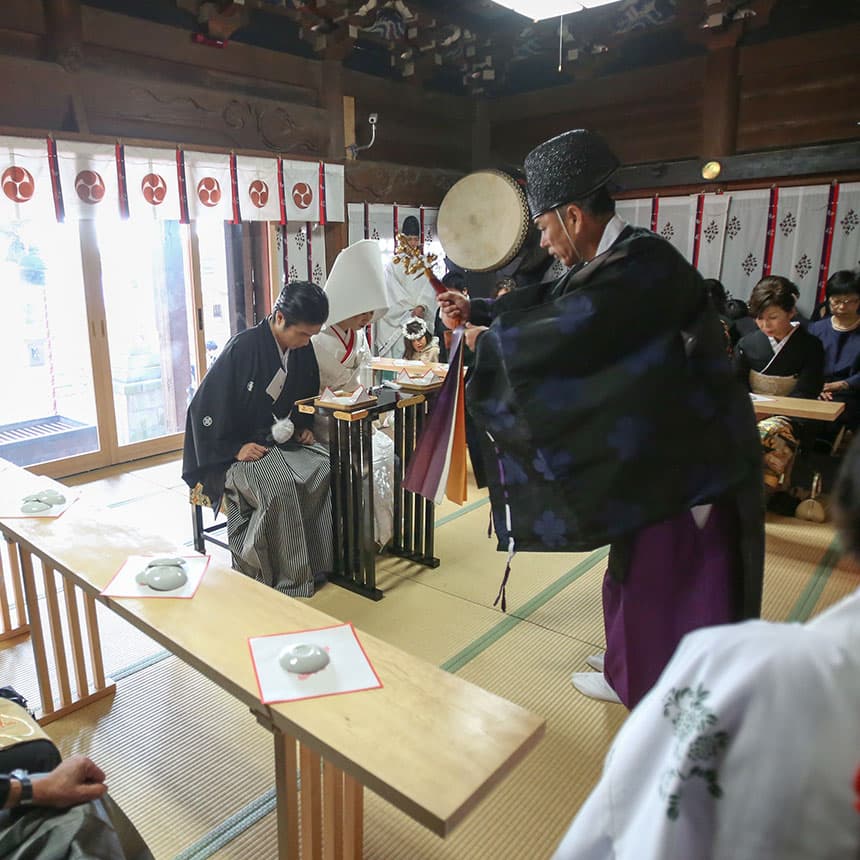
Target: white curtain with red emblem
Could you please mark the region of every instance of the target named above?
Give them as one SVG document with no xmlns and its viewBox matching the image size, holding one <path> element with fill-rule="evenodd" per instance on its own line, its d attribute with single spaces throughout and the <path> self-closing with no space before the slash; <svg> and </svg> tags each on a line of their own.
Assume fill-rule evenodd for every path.
<svg viewBox="0 0 860 860">
<path fill-rule="evenodd" d="M 315 225 L 308 224 L 310 231 L 310 249 L 311 247 L 309 280 L 323 288 L 327 279 L 326 250 L 325 239 L 325 228 L 317 224 Z"/>
<path fill-rule="evenodd" d="M 348 242 L 350 245 L 365 238 L 365 208 L 363 203 L 347 203 L 348 219 Z"/>
<path fill-rule="evenodd" d="M 308 222 L 288 222 L 285 228 L 286 234 L 286 243 L 284 251 L 284 265 L 285 277 L 287 282 L 298 280 L 308 280 L 309 276 L 308 243 Z"/>
<path fill-rule="evenodd" d="M 343 222 L 345 218 L 345 188 L 344 165 L 325 164 L 325 185 L 326 217 L 328 222 Z"/>
<path fill-rule="evenodd" d="M 762 278 L 766 240 L 770 193 L 768 189 L 733 192 L 729 203 L 726 226 L 726 232 L 720 278 L 725 288 L 735 297 L 746 301 L 757 282 Z"/>
<path fill-rule="evenodd" d="M 54 217 L 55 211 L 47 147 L 47 141 L 43 138 L 0 137 L 0 217 L 7 221 L 28 220 Z"/>
<path fill-rule="evenodd" d="M 285 159 L 282 162 L 287 221 L 305 222 L 310 221 L 319 222 L 319 162 L 290 161 Z"/>
<path fill-rule="evenodd" d="M 830 190 L 830 186 L 804 186 L 791 188 L 780 188 L 778 194 L 771 274 L 784 276 L 796 284 L 800 292 L 798 307 L 803 314 L 810 316 L 815 308 Z"/>
<path fill-rule="evenodd" d="M 119 218 L 120 214 L 117 169 L 116 148 L 114 144 L 98 144 L 56 140 L 58 168 L 65 218 L 76 220 L 90 220 L 103 217 Z"/>
<path fill-rule="evenodd" d="M 192 221 L 198 219 L 215 219 L 223 221 L 232 221 L 234 217 L 229 155 L 186 151 L 184 155 L 186 191 L 189 217 Z"/>
<path fill-rule="evenodd" d="M 241 221 L 265 221 L 280 222 L 281 214 L 278 190 L 277 159 L 272 158 L 249 157 L 238 155 L 237 160 L 237 183 Z"/>
<path fill-rule="evenodd" d="M 650 198 L 630 199 L 620 200 L 616 201 L 616 212 L 624 221 L 633 226 L 650 229 L 651 225 L 652 199 Z"/>
<path fill-rule="evenodd" d="M 695 220 L 697 201 L 697 196 L 661 197 L 658 202 L 657 233 L 672 244 L 688 261 L 692 263 L 695 229 Z"/>
<path fill-rule="evenodd" d="M 700 236 L 698 262 L 697 267 L 703 277 L 719 279 L 722 262 L 725 239 L 725 232 L 730 196 L 725 194 L 706 194 L 704 198 Z"/>
<path fill-rule="evenodd" d="M 860 267 L 860 182 L 840 184 L 835 220 L 833 227 L 833 236 L 829 269 L 829 275 L 844 269 L 852 270 Z"/>
<path fill-rule="evenodd" d="M 175 150 L 170 150 L 141 147 L 123 146 L 126 185 L 129 213 L 131 218 L 146 217 L 158 220 L 181 221 L 181 216 L 178 175 Z"/>
</svg>

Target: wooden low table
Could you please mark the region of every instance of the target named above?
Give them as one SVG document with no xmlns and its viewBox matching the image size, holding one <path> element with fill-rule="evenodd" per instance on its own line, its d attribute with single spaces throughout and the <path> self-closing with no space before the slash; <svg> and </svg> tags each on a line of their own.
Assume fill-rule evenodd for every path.
<svg viewBox="0 0 860 860">
<path fill-rule="evenodd" d="M 100 594 L 129 555 L 187 555 L 187 550 L 124 523 L 116 512 L 93 508 L 82 497 L 57 519 L 0 519 L 0 533 L 14 545 L 20 559 L 43 706 L 53 698 L 45 657 L 49 646 L 55 654 L 65 713 L 92 699 L 85 678 L 73 689 L 67 669 L 55 577 L 61 577 L 66 595 L 82 590 L 92 620 L 97 599 L 245 704 L 274 737 L 279 859 L 361 858 L 365 786 L 438 835 L 446 836 L 536 744 L 545 731 L 544 719 L 361 631 L 360 640 L 384 685 L 382 689 L 271 706 L 261 704 L 247 642 L 248 637 L 322 627 L 339 623 L 336 619 L 212 561 L 193 600 L 103 598 Z M 40 622 L 34 562 L 42 563 L 52 623 L 44 630 Z M 77 601 L 66 598 L 67 620 L 77 626 Z M 88 642 L 94 662 L 102 666 L 98 634 Z M 45 488 L 45 479 L 32 476 L 32 490 Z M 78 640 L 72 663 L 84 665 Z M 296 784 L 296 769 L 301 770 L 301 795 Z M 110 693 L 102 676 L 100 695 Z"/>
<path fill-rule="evenodd" d="M 754 411 L 757 418 L 778 415 L 795 418 L 808 419 L 831 422 L 835 421 L 844 410 L 845 404 L 840 402 L 787 397 L 780 397 L 767 395 L 767 400 L 753 400 Z"/>
</svg>

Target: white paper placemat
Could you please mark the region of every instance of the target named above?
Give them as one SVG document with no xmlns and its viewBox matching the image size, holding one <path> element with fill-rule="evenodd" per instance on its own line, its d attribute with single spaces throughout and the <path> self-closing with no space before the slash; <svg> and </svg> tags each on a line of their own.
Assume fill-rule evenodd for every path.
<svg viewBox="0 0 860 860">
<path fill-rule="evenodd" d="M 257 637 L 251 637 L 248 641 L 261 700 L 264 705 L 382 688 L 382 684 L 363 649 L 352 624 L 347 623 L 330 627 Z M 281 666 L 279 657 L 285 650 L 299 644 L 314 644 L 326 650 L 330 658 L 328 665 L 321 670 L 311 674 L 297 674 L 289 672 Z"/>
<path fill-rule="evenodd" d="M 193 598 L 209 564 L 210 556 L 206 555 L 178 556 L 165 555 L 129 556 L 125 562 L 101 594 L 107 596 L 125 598 Z M 169 591 L 160 591 L 136 582 L 136 575 L 144 570 L 149 562 L 156 558 L 182 557 L 186 564 L 187 582 L 179 588 Z"/>
</svg>

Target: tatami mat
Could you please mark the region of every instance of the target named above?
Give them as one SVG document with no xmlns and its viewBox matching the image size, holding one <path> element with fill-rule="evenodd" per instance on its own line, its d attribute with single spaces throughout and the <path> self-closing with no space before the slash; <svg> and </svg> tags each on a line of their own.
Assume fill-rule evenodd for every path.
<svg viewBox="0 0 860 860">
<path fill-rule="evenodd" d="M 447 840 L 437 838 L 375 796 L 366 793 L 365 856 L 370 860 L 539 860 L 547 858 L 599 775 L 605 752 L 627 713 L 623 707 L 582 698 L 570 685 L 570 673 L 586 669 L 584 659 L 603 643 L 600 589 L 606 565 L 606 549 L 580 554 L 517 554 L 507 590 L 509 615 L 492 608 L 506 559 L 486 537 L 489 508 L 483 492 L 470 488 L 470 502 L 461 508 L 446 502 L 437 509 L 436 551 L 443 564 L 435 571 L 386 555 L 378 559 L 378 583 L 386 595 L 378 604 L 329 584 L 311 600 L 314 606 L 546 717 L 548 731 L 539 745 Z M 159 860 L 265 860 L 276 856 L 271 737 L 248 712 L 210 682 L 172 656 L 146 668 L 146 660 L 164 652 L 113 613 L 99 607 L 107 673 L 130 666 L 131 673 L 117 684 L 117 694 L 49 726 L 64 752 L 86 751 L 108 771 L 113 793 L 139 827 Z M 831 526 L 768 516 L 764 617 L 776 620 L 806 620 L 860 585 L 860 568 L 841 556 Z M 138 464 L 132 472 L 121 467 L 68 482 L 86 486 L 87 495 L 148 532 L 160 532 L 170 543 L 191 541 L 191 516 L 185 486 L 178 481 L 179 461 L 175 456 Z M 0 675 L 30 696 L 36 695 L 30 643 L 0 649 Z M 210 554 L 229 561 L 228 553 L 207 545 Z"/>
<path fill-rule="evenodd" d="M 375 798 L 368 798 L 365 832 L 366 857 L 370 860 L 430 860 L 435 857 L 453 860 L 510 860 L 547 858 L 599 774 L 606 748 L 626 715 L 624 707 L 586 700 L 574 691 L 569 680 L 572 668 L 581 666 L 591 647 L 524 622 L 465 666 L 458 674 L 547 718 L 547 733 L 539 745 L 509 777 L 446 840 L 440 840 Z"/>
<path fill-rule="evenodd" d="M 118 684 L 115 699 L 98 702 L 49 726 L 50 734 L 65 755 L 84 752 L 98 762 L 107 775 L 111 793 L 133 820 L 157 858 L 171 858 L 199 841 L 231 815 L 272 787 L 273 775 L 271 734 L 259 725 L 246 707 L 176 658 L 172 657 Z"/>
</svg>

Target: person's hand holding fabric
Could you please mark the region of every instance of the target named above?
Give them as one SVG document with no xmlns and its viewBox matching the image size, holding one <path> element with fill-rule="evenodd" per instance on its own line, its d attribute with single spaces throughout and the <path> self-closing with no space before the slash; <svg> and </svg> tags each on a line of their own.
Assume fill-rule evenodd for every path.
<svg viewBox="0 0 860 860">
<path fill-rule="evenodd" d="M 468 321 L 470 317 L 470 303 L 468 298 L 458 291 L 447 291 L 439 295 L 437 299 L 440 307 L 440 314 L 443 324 L 450 329 L 454 329 Z"/>
</svg>

